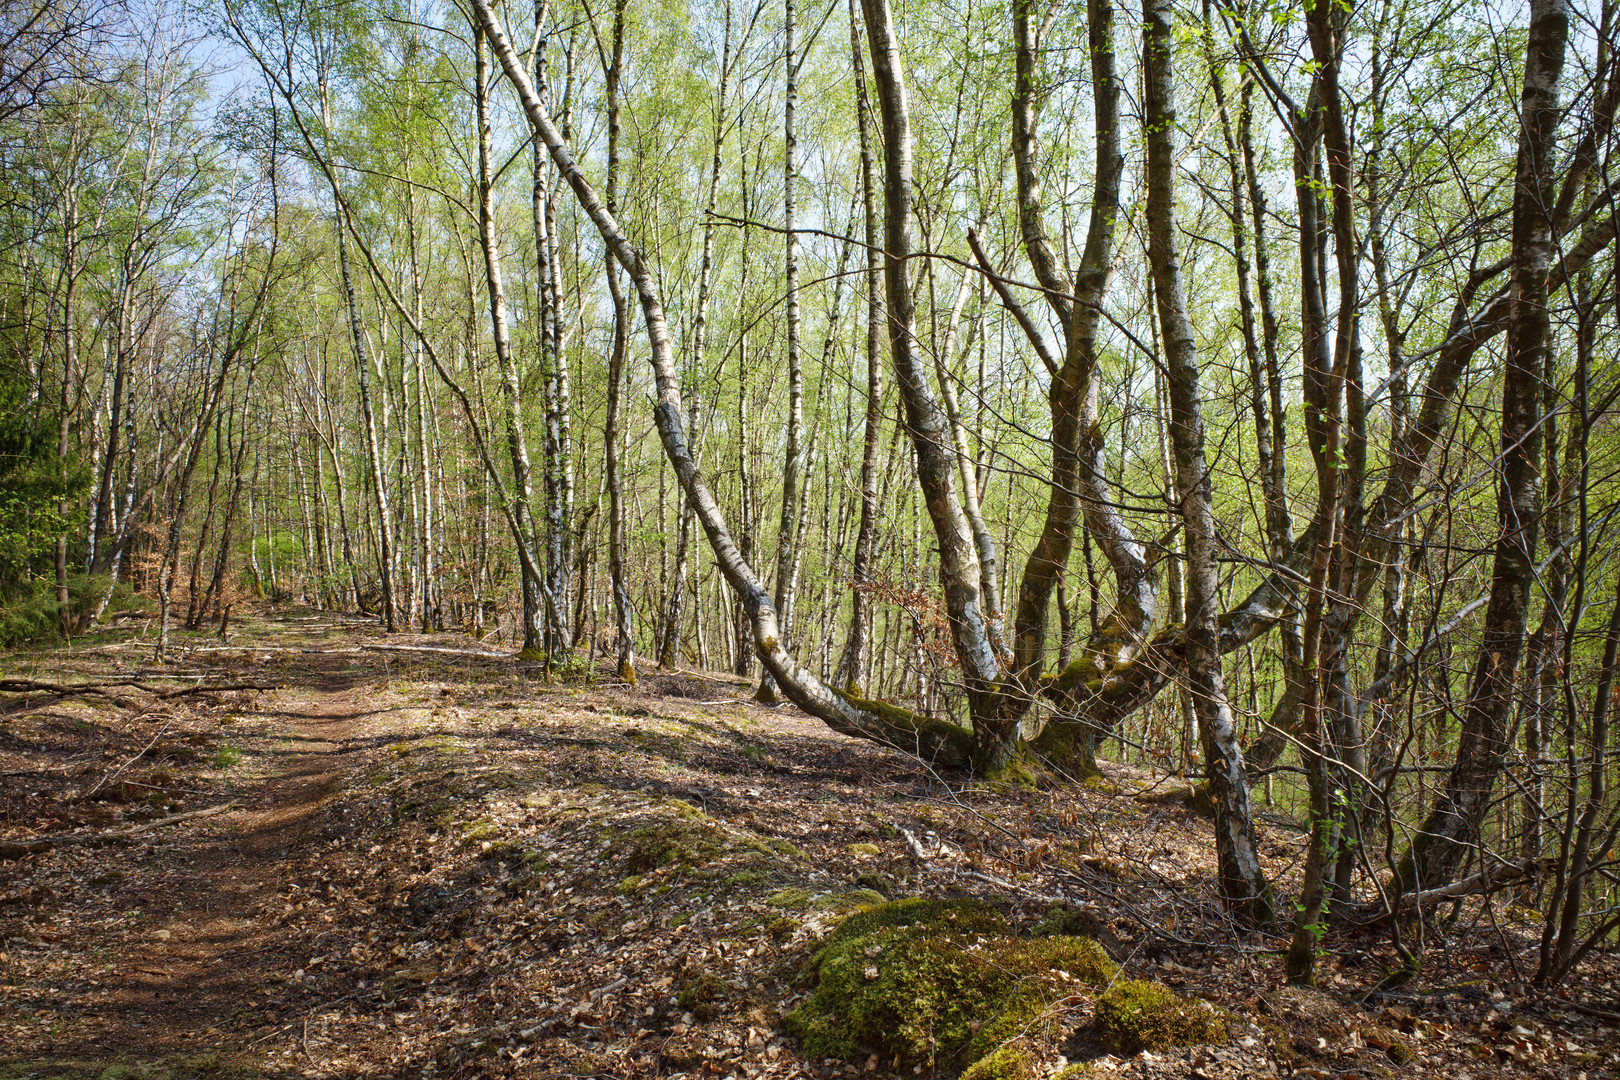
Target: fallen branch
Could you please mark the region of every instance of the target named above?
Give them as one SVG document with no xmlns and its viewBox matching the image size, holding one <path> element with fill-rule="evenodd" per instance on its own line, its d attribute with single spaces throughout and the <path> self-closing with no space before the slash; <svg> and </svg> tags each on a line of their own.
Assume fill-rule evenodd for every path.
<svg viewBox="0 0 1620 1080">
<path fill-rule="evenodd" d="M 193 694 L 250 690 L 269 690 L 275 687 L 251 683 L 231 683 L 211 685 L 198 685 L 167 690 L 156 689 L 146 681 L 131 679 L 75 684 L 60 684 L 27 679 L 0 679 L 0 692 L 21 693 L 48 693 L 63 697 L 89 693 L 112 699 L 116 689 L 136 689 L 162 699 L 169 699 Z M 173 679 L 173 675 L 166 675 L 162 678 Z"/>
<path fill-rule="evenodd" d="M 1570 1009 L 1580 1013 L 1608 1020 L 1612 1022 L 1620 1022 L 1620 1013 L 1609 1010 L 1601 1009 L 1573 1001 L 1563 1001 L 1558 1003 L 1562 1007 Z"/>
<path fill-rule="evenodd" d="M 496 651 L 479 649 L 385 644 L 364 644 L 359 647 L 364 651 L 407 652 L 432 653 L 505 660 L 513 659 L 513 654 Z"/>
<path fill-rule="evenodd" d="M 72 843 L 99 843 L 126 840 L 143 833 L 180 822 L 218 815 L 236 806 L 237 802 L 233 800 L 209 808 L 181 813 L 123 828 L 96 833 L 75 833 L 46 836 L 23 841 L 0 842 L 0 859 L 17 859 L 26 854 L 37 854 L 54 847 Z"/>
<path fill-rule="evenodd" d="M 1446 901 L 1472 895 L 1483 895 L 1524 879 L 1537 877 L 1555 867 L 1556 860 L 1549 858 L 1531 858 L 1488 868 L 1470 877 L 1438 887 L 1402 896 L 1400 903 L 1402 909 L 1414 906 L 1425 909 Z"/>
<path fill-rule="evenodd" d="M 655 670 L 656 675 L 671 676 L 677 676 L 733 685 L 748 685 L 748 681 L 734 676 L 712 674 L 689 669 L 677 668 Z"/>
</svg>

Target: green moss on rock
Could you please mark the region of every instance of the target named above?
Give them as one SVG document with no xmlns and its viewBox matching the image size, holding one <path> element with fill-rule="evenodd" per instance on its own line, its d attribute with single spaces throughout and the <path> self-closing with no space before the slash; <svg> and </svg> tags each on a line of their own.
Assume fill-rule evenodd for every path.
<svg viewBox="0 0 1620 1080">
<path fill-rule="evenodd" d="M 1228 1038 L 1228 1015 L 1203 1001 L 1183 998 L 1159 983 L 1137 980 L 1122 980 L 1112 987 L 1096 1001 L 1096 1029 L 1100 1040 L 1114 1052 L 1130 1055 L 1146 1050 L 1161 1051 L 1171 1047 L 1223 1042 Z"/>
<path fill-rule="evenodd" d="M 809 1056 L 850 1058 L 867 1051 L 898 1058 L 903 1067 L 948 1062 L 970 1066 L 1000 1053 L 1006 1043 L 1030 1033 L 1053 1001 L 1072 993 L 1078 983 L 1100 985 L 1112 977 L 1115 968 L 1095 942 L 1074 936 L 1027 939 L 1016 936 L 998 911 L 981 901 L 912 899 L 874 905 L 847 918 L 809 962 L 818 985 L 810 998 L 785 1018 L 786 1027 L 800 1038 Z M 982 1079 L 1025 1076 L 1013 1070 L 1019 1055 L 1010 1050 L 983 1068 Z"/>
</svg>

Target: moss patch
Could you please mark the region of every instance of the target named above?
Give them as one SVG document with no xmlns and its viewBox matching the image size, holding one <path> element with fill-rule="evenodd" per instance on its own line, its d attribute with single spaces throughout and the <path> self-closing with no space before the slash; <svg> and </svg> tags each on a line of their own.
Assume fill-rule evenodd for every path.
<svg viewBox="0 0 1620 1080">
<path fill-rule="evenodd" d="M 779 890 L 768 897 L 765 902 L 770 906 L 790 910 L 802 910 L 809 907 L 815 894 L 810 889 L 797 886 L 793 886 Z"/>
<path fill-rule="evenodd" d="M 1037 790 L 1041 785 L 1041 778 L 1038 771 L 1039 766 L 1020 755 L 1016 754 L 1003 763 L 983 772 L 984 779 L 991 784 L 1026 790 Z"/>
<path fill-rule="evenodd" d="M 725 980 L 707 971 L 701 971 L 685 983 L 678 995 L 677 1002 L 684 1011 L 691 1013 L 694 1019 L 704 1022 L 712 1020 L 719 1014 L 719 1007 L 729 996 L 731 988 Z"/>
<path fill-rule="evenodd" d="M 850 1058 L 867 1051 L 897 1057 L 903 1066 L 947 1064 L 971 1065 L 999 1054 L 998 1065 L 985 1064 L 982 1078 L 1024 1076 L 1013 1067 L 1019 1054 L 1003 1045 L 1028 1033 L 1054 1000 L 1072 993 L 1077 984 L 1101 985 L 1114 975 L 1114 966 L 1095 942 L 1077 937 L 1019 938 L 998 911 L 981 901 L 912 899 L 874 905 L 846 918 L 811 959 L 810 970 L 819 982 L 811 998 L 784 1019 L 789 1030 L 800 1038 L 808 1056 Z"/>
<path fill-rule="evenodd" d="M 634 829 L 614 830 L 608 840 L 608 850 L 623 858 L 626 868 L 633 874 L 642 874 L 661 868 L 694 868 L 704 865 L 722 853 L 724 837 L 720 830 L 701 814 L 693 810 L 695 817 L 683 814 Z"/>
<path fill-rule="evenodd" d="M 1160 1051 L 1176 1046 L 1224 1042 L 1228 1036 L 1228 1016 L 1206 1002 L 1183 998 L 1161 984 L 1137 980 L 1122 980 L 1109 989 L 1096 1001 L 1096 1030 L 1102 1042 L 1117 1053 L 1133 1055 L 1144 1050 Z"/>
<path fill-rule="evenodd" d="M 962 1073 L 959 1080 L 1034 1080 L 1038 1077 L 1035 1062 L 1025 1046 L 1020 1043 L 1009 1043 L 996 1049 L 978 1060 Z"/>
<path fill-rule="evenodd" d="M 476 846 L 483 841 L 499 836 L 500 828 L 493 822 L 486 818 L 479 818 L 467 823 L 464 827 L 462 840 L 463 846 Z"/>
</svg>

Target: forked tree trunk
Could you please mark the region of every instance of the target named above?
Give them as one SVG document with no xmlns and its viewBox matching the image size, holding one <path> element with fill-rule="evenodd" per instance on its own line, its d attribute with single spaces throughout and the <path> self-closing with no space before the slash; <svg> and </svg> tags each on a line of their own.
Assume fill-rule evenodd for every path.
<svg viewBox="0 0 1620 1080">
<path fill-rule="evenodd" d="M 1111 273 L 1123 165 L 1118 114 L 1120 87 L 1115 65 L 1113 4 L 1108 0 L 1089 0 L 1087 33 L 1092 76 L 1096 167 L 1088 229 L 1080 263 L 1072 283 L 1056 266 L 1044 230 L 1034 127 L 1037 42 L 1026 2 L 1013 8 L 1019 84 L 1015 90 L 1013 135 L 1021 226 L 1027 254 L 1046 288 L 1048 301 L 1066 334 L 1062 364 L 1053 371 L 1047 399 L 1052 420 L 1052 477 L 1042 531 L 1024 566 L 1014 626 L 1014 669 L 1027 687 L 1033 687 L 1046 663 L 1048 613 L 1054 591 L 1066 569 L 1081 522 L 1111 565 L 1116 581 L 1116 605 L 1106 620 L 1094 625 L 1079 658 L 1065 665 L 1064 681 L 1077 688 L 1131 662 L 1145 645 L 1157 612 L 1157 585 L 1146 555 L 1118 510 L 1105 479 L 1103 438 L 1098 422 L 1098 337 L 1104 297 Z M 1096 727 L 1074 720 L 1081 691 L 1070 695 L 1033 744 L 1049 762 L 1074 774 L 1095 773 Z"/>
</svg>

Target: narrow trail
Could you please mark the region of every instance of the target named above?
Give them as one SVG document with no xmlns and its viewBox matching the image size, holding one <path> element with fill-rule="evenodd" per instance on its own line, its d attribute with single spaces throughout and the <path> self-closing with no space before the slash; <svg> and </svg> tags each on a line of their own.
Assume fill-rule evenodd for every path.
<svg viewBox="0 0 1620 1080">
<path fill-rule="evenodd" d="M 260 998 L 265 987 L 255 958 L 284 952 L 290 943 L 260 917 L 274 908 L 281 897 L 310 887 L 299 880 L 300 856 L 334 831 L 326 806 L 343 790 L 343 774 L 357 763 L 371 744 L 355 735 L 372 715 L 356 707 L 354 691 L 329 691 L 301 694 L 303 709 L 282 712 L 279 731 L 248 750 L 261 776 L 237 789 L 239 807 L 204 825 L 179 831 L 164 847 L 165 871 L 143 897 L 154 918 L 153 929 L 132 948 L 122 1001 L 108 1003 L 127 1011 L 127 1023 L 153 1033 L 148 1048 L 186 1049 L 211 1030 L 222 1030 Z"/>
<path fill-rule="evenodd" d="M 52 991 L 50 1010 L 20 1005 L 20 1015 L 41 1017 L 27 1041 L 0 1051 L 89 1063 L 129 1054 L 147 1061 L 177 1054 L 182 1074 L 193 1066 L 206 1069 L 301 1027 L 306 1020 L 280 994 L 282 980 L 266 974 L 302 963 L 314 943 L 278 918 L 303 894 L 318 893 L 329 876 L 320 856 L 354 832 L 344 799 L 346 778 L 398 733 L 386 713 L 368 705 L 377 684 L 391 674 L 386 657 L 355 664 L 353 641 L 370 636 L 369 627 L 339 618 L 315 617 L 258 626 L 258 635 L 275 637 L 275 647 L 202 648 L 183 655 L 183 665 L 228 678 L 262 676 L 266 654 L 285 657 L 271 681 L 281 684 L 217 717 L 208 702 L 162 715 L 159 732 L 215 749 L 213 761 L 221 780 L 210 785 L 171 757 L 155 771 L 194 807 L 231 803 L 224 813 L 144 833 L 132 847 L 72 850 L 71 860 L 95 863 L 71 898 L 54 889 L 51 901 L 71 900 L 81 908 L 73 926 L 33 935 L 41 945 L 71 945 L 77 956 L 58 966 L 70 977 Z"/>
</svg>

